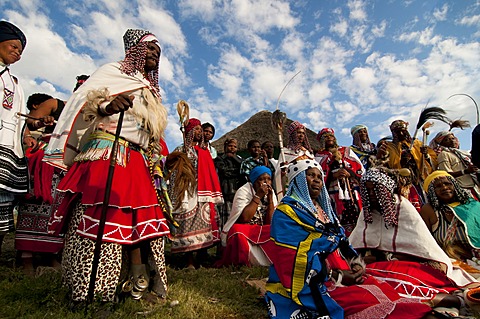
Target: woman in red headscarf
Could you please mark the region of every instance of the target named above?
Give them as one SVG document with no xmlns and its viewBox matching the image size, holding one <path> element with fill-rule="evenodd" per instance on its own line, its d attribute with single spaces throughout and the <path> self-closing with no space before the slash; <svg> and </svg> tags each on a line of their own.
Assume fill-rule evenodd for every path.
<svg viewBox="0 0 480 319">
<path fill-rule="evenodd" d="M 198 251 L 197 256 L 197 262 L 201 263 L 205 261 L 206 253 L 206 249 L 212 246 L 219 241 L 219 231 L 217 221 L 218 216 L 216 205 L 223 204 L 223 199 L 218 177 L 211 155 L 204 142 L 203 137 L 203 130 L 199 119 L 191 118 L 185 128 L 185 144 L 177 147 L 173 152 L 185 152 L 193 167 L 196 175 L 197 184 L 195 188 L 190 190 L 181 203 L 171 203 L 177 208 L 173 216 L 180 226 L 176 229 L 171 248 L 171 253 L 187 253 L 187 268 L 194 269 L 195 263 L 193 252 Z M 170 185 L 173 185 L 180 173 L 173 172 L 170 181 Z"/>
<path fill-rule="evenodd" d="M 320 143 L 320 147 L 315 157 L 322 167 L 325 175 L 325 183 L 331 198 L 334 209 L 342 225 L 345 229 L 345 234 L 349 235 L 355 226 L 362 207 L 359 191 L 359 181 L 365 170 L 358 156 L 352 151 L 350 147 L 339 147 L 336 140 L 333 129 L 329 128 L 323 128 L 317 135 L 317 139 Z"/>
</svg>

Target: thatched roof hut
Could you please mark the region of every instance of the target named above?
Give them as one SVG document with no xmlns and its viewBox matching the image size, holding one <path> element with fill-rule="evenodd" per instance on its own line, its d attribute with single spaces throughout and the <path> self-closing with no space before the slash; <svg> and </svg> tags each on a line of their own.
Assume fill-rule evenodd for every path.
<svg viewBox="0 0 480 319">
<path fill-rule="evenodd" d="M 266 141 L 271 141 L 274 145 L 276 149 L 276 154 L 278 154 L 279 145 L 278 136 L 278 132 L 273 128 L 272 121 L 272 112 L 264 110 L 255 114 L 244 123 L 225 134 L 213 142 L 211 143 L 217 150 L 219 154 L 223 152 L 223 147 L 224 143 L 227 138 L 235 138 L 238 142 L 238 152 L 242 155 L 246 153 L 248 140 L 257 139 L 262 143 Z M 318 142 L 316 139 L 316 133 L 307 128 L 307 135 L 311 145 L 314 150 L 319 148 Z M 287 145 L 289 139 L 287 129 L 292 121 L 287 118 L 284 125 L 283 134 L 283 139 L 284 145 Z"/>
</svg>

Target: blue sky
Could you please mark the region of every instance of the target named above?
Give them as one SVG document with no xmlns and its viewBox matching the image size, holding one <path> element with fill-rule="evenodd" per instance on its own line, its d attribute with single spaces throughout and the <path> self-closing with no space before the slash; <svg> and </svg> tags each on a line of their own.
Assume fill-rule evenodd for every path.
<svg viewBox="0 0 480 319">
<path fill-rule="evenodd" d="M 190 104 L 191 116 L 215 125 L 217 139 L 261 110 L 274 111 L 280 91 L 295 73 L 302 71 L 284 91 L 278 107 L 291 119 L 300 121 L 315 132 L 325 127 L 334 127 L 340 145 L 351 145 L 350 127 L 359 123 L 368 125 L 372 142 L 390 134 L 388 127 L 395 118 L 409 121 L 412 134 L 420 111 L 426 105 L 444 107 L 452 119 L 463 118 L 476 125 L 476 112 L 473 102 L 465 96 L 448 97 L 454 94 L 464 93 L 480 100 L 480 1 L 420 1 L 300 0 L 296 1 L 250 0 L 194 0 L 162 1 L 103 0 L 65 1 L 3 0 L 0 5 L 0 19 L 13 22 L 26 33 L 28 43 L 21 61 L 12 66 L 12 72 L 19 77 L 27 95 L 37 92 L 44 92 L 63 99 L 68 99 L 77 75 L 93 73 L 100 65 L 123 58 L 122 36 L 127 28 L 145 28 L 156 34 L 162 47 L 160 82 L 164 103 L 170 112 L 166 139 L 170 150 L 182 142 L 175 105 L 182 98 Z M 462 149 L 469 149 L 471 129 L 455 132 L 460 140 Z M 431 136 L 447 127 L 441 123 L 435 123 Z"/>
</svg>

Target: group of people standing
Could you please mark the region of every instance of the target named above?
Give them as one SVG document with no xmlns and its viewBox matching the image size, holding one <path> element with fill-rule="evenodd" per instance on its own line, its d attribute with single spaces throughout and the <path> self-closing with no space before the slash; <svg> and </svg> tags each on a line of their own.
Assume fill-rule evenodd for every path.
<svg viewBox="0 0 480 319">
<path fill-rule="evenodd" d="M 137 299 L 144 298 L 153 302 L 167 294 L 165 250 L 169 238 L 171 253 L 184 253 L 186 268 L 198 268 L 208 257 L 208 249 L 218 244 L 218 266 L 233 264 L 271 266 L 266 296 L 270 318 L 424 318 L 456 315 L 469 312 L 480 299 L 475 293 L 480 284 L 472 275 L 480 272 L 480 217 L 478 159 L 478 140 L 472 141 L 472 154 L 460 150 L 453 132 L 439 132 L 429 148 L 410 136 L 407 122 L 398 120 L 389 125 L 393 138 L 371 143 L 366 125 L 357 125 L 351 128 L 352 146 L 339 146 L 333 128 L 324 128 L 317 133 L 320 149 L 312 150 L 304 125 L 295 120 L 287 128 L 289 140 L 278 159 L 273 158 L 274 143 L 252 139 L 247 145 L 250 157 L 243 159 L 237 155 L 237 140 L 230 138 L 225 141 L 223 153 L 218 154 L 210 142 L 216 132 L 213 125 L 192 117 L 183 124 L 184 143 L 169 153 L 164 138 L 168 112 L 163 105 L 158 81 L 161 48 L 155 35 L 146 30 L 128 29 L 124 35 L 125 59 L 102 66 L 87 79 L 82 76 L 69 101 L 61 101 L 50 96 L 34 95 L 25 103 L 22 89 L 8 68 L 19 60 L 26 44 L 25 34 L 10 22 L 0 21 L 1 112 L 0 143 L 0 239 L 14 228 L 13 209 L 16 201 L 33 186 L 28 199 L 20 199 L 16 248 L 22 252 L 25 268 L 32 270 L 32 251 L 54 253 L 53 264 L 61 262 L 64 281 L 70 288 L 73 302 L 84 302 L 94 295 L 103 301 L 114 301 L 120 291 Z M 34 139 L 32 133 L 44 128 L 41 140 Z M 478 126 L 472 135 L 478 139 Z M 30 147 L 25 156 L 24 146 Z"/>
<path fill-rule="evenodd" d="M 32 259 L 34 252 L 51 253 L 53 266 L 61 267 L 64 282 L 71 289 L 71 298 L 75 303 L 92 302 L 94 298 L 106 302 L 117 300 L 119 291 L 136 299 L 143 298 L 153 302 L 166 297 L 167 287 L 165 252 L 166 238 L 170 239 L 172 253 L 185 253 L 193 267 L 192 251 L 199 255 L 220 240 L 217 222 L 217 207 L 224 202 L 212 157 L 214 149 L 208 147 L 208 142 L 215 132 L 202 127 L 199 120 L 191 118 L 185 126 L 185 143 L 170 153 L 165 142 L 164 133 L 167 123 L 167 109 L 163 106 L 159 85 L 159 72 L 161 48 L 155 35 L 146 30 L 128 28 L 123 37 L 125 56 L 123 60 L 103 65 L 90 76 L 79 76 L 72 96 L 65 102 L 45 94 L 34 94 L 25 102 L 22 90 L 16 78 L 10 74 L 10 66 L 19 60 L 26 44 L 26 37 L 19 28 L 6 21 L 0 21 L 0 52 L 2 95 L 0 142 L 0 230 L 1 240 L 7 232 L 14 230 L 14 206 L 18 207 L 17 229 L 15 242 L 27 274 L 34 274 Z M 202 136 L 205 129 L 206 141 Z"/>
</svg>

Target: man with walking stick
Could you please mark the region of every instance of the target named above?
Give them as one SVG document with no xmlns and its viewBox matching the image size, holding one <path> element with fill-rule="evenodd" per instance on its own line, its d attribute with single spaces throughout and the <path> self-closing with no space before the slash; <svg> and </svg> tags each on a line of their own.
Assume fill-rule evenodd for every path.
<svg viewBox="0 0 480 319">
<path fill-rule="evenodd" d="M 155 296 L 166 297 L 166 281 L 163 237 L 169 234 L 169 228 L 164 213 L 167 206 L 154 189 L 152 171 L 163 151 L 161 144 L 167 123 L 167 112 L 162 104 L 158 83 L 158 75 L 161 50 L 156 37 L 147 30 L 130 29 L 124 34 L 125 60 L 103 65 L 80 87 L 68 101 L 55 129 L 44 159 L 53 165 L 67 167 L 68 173 L 57 187 L 64 197 L 58 210 L 51 220 L 50 232 L 66 234 L 62 264 L 64 280 L 71 289 L 73 302 L 92 302 L 94 298 L 104 301 L 115 300 L 117 286 L 121 286 L 123 292 L 135 299 L 145 298 L 156 302 Z M 148 254 L 152 254 L 153 265 L 149 269 L 146 258 Z M 128 269 L 128 278 L 121 278 L 121 268 Z M 150 286 L 150 269 L 156 273 Z M 128 259 L 128 265 L 121 264 Z"/>
</svg>

